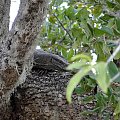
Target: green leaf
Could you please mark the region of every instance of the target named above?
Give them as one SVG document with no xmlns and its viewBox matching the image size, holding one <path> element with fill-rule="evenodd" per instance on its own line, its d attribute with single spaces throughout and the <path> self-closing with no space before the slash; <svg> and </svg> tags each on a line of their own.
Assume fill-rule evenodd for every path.
<svg viewBox="0 0 120 120">
<path fill-rule="evenodd" d="M 94 35 L 97 37 L 99 37 L 105 34 L 112 35 L 114 35 L 112 29 L 109 28 L 104 26 L 105 27 L 100 28 L 102 29 L 94 28 Z"/>
<path fill-rule="evenodd" d="M 120 33 L 120 19 L 118 18 L 117 17 L 116 22 L 117 29 Z"/>
<path fill-rule="evenodd" d="M 106 61 L 107 59 L 103 51 L 103 46 L 105 45 L 101 42 L 96 42 L 94 45 L 95 50 L 97 55 L 98 55 L 98 60 L 96 61 Z"/>
<path fill-rule="evenodd" d="M 107 26 L 108 28 L 112 28 L 113 27 L 115 23 L 115 19 L 113 18 L 109 20 Z M 112 29 L 111 31 L 113 32 Z M 112 32 L 112 34 L 113 34 L 113 33 Z"/>
<path fill-rule="evenodd" d="M 96 108 L 99 107 L 99 108 L 98 112 L 101 113 L 104 111 L 106 104 L 107 106 L 108 101 L 106 96 L 104 96 L 106 95 L 101 92 L 99 92 L 95 95 L 96 101 L 97 99 Z"/>
<path fill-rule="evenodd" d="M 84 76 L 88 74 L 87 73 L 93 68 L 90 66 L 86 67 L 85 67 L 80 71 L 73 76 L 70 80 L 67 87 L 66 93 L 66 97 L 68 102 L 71 103 L 72 99 L 71 98 L 73 91 L 75 88 L 79 83 Z"/>
<path fill-rule="evenodd" d="M 85 96 L 81 101 L 81 103 L 86 104 L 94 100 L 94 96 Z"/>
<path fill-rule="evenodd" d="M 120 4 L 120 0 L 114 0 L 117 2 Z"/>
<path fill-rule="evenodd" d="M 97 37 L 99 37 L 105 34 L 106 33 L 102 30 L 97 28 L 94 28 L 94 35 Z"/>
<path fill-rule="evenodd" d="M 114 58 L 116 60 L 120 59 L 120 52 L 118 52 Z"/>
<path fill-rule="evenodd" d="M 86 20 L 89 16 L 89 12 L 85 6 L 84 8 L 80 9 L 76 14 L 76 18 L 79 20 Z"/>
<path fill-rule="evenodd" d="M 63 2 L 63 0 L 55 0 L 55 6 L 60 6 Z"/>
<path fill-rule="evenodd" d="M 73 37 L 80 38 L 84 37 L 83 36 L 83 33 L 81 28 L 75 27 L 74 26 L 71 30 Z"/>
<path fill-rule="evenodd" d="M 67 70 L 70 70 L 79 69 L 84 66 L 87 66 L 86 61 L 81 61 L 79 62 L 75 62 L 71 64 L 67 67 Z"/>
<path fill-rule="evenodd" d="M 120 100 L 116 106 L 114 113 L 114 115 L 116 115 L 120 113 Z"/>
<path fill-rule="evenodd" d="M 72 49 L 70 49 L 68 53 L 68 57 L 67 57 L 69 61 L 73 56 L 74 54 L 74 50 Z"/>
<path fill-rule="evenodd" d="M 73 45 L 72 43 L 72 48 L 75 49 L 77 49 L 79 45 L 78 42 L 79 41 L 74 41 Z"/>
<path fill-rule="evenodd" d="M 106 33 L 110 35 L 114 35 L 112 29 L 108 27 L 105 26 L 100 29 L 102 30 Z"/>
<path fill-rule="evenodd" d="M 88 26 L 88 24 L 86 20 L 82 20 L 81 22 L 81 26 L 84 30 L 87 37 L 88 39 L 92 34 L 90 30 L 90 26 Z M 92 29 L 92 28 L 91 27 L 91 29 Z"/>
<path fill-rule="evenodd" d="M 112 18 L 113 18 L 115 17 L 107 14 L 104 14 L 104 16 L 101 16 L 100 19 L 101 19 L 106 22 L 107 22 Z"/>
<path fill-rule="evenodd" d="M 101 88 L 103 92 L 107 93 L 109 85 L 110 85 L 110 81 L 108 80 L 107 71 L 106 63 L 104 62 L 100 62 L 95 65 L 96 75 L 96 79 L 99 86 Z"/>
<path fill-rule="evenodd" d="M 62 48 L 62 53 L 63 57 L 67 59 L 67 51 L 66 50 Z"/>
<path fill-rule="evenodd" d="M 117 74 L 119 73 L 118 69 L 115 63 L 111 61 L 108 65 L 108 71 L 111 79 Z M 115 79 L 115 82 L 120 82 L 120 78 L 116 78 L 118 79 Z"/>
<path fill-rule="evenodd" d="M 115 35 L 116 36 L 120 36 L 120 31 L 116 30 L 118 29 L 113 29 L 113 31 Z"/>
<path fill-rule="evenodd" d="M 80 60 L 80 59 L 84 59 L 90 62 L 92 61 L 91 57 L 87 55 L 83 54 L 78 54 L 71 58 L 71 61 Z"/>
<path fill-rule="evenodd" d="M 93 35 L 93 31 L 94 32 L 92 27 L 88 22 L 87 24 L 89 29 L 92 35 Z"/>
<path fill-rule="evenodd" d="M 94 115 L 92 114 L 97 113 L 100 108 L 101 107 L 96 107 L 98 108 L 94 108 L 93 110 L 88 110 L 81 112 L 80 111 L 80 115 L 84 115 L 85 116 L 86 115 L 87 116 L 91 114 Z"/>
<path fill-rule="evenodd" d="M 117 5 L 115 3 L 108 1 L 106 2 L 108 7 L 111 8 L 113 8 Z"/>
<path fill-rule="evenodd" d="M 88 2 L 89 2 L 92 3 L 90 2 L 94 3 L 96 1 L 94 0 L 88 0 Z"/>
<path fill-rule="evenodd" d="M 101 14 L 102 10 L 102 6 L 100 5 L 96 5 L 92 11 L 92 12 L 95 17 L 97 17 Z"/>
<path fill-rule="evenodd" d="M 73 6 L 71 6 L 65 10 L 65 13 L 67 17 L 71 20 L 75 19 L 75 11 Z"/>
<path fill-rule="evenodd" d="M 55 24 L 56 20 L 54 16 L 50 16 L 49 19 L 50 22 L 54 24 Z"/>
<path fill-rule="evenodd" d="M 75 93 L 80 94 L 78 95 L 85 94 L 86 91 L 81 87 L 77 87 L 76 89 L 75 87 Z"/>
</svg>

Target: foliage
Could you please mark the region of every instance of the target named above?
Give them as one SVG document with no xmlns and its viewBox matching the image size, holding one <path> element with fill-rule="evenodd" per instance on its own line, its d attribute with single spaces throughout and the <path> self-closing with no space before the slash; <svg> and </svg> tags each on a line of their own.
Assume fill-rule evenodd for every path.
<svg viewBox="0 0 120 120">
<path fill-rule="evenodd" d="M 102 114 L 107 107 L 111 107 L 114 112 L 114 118 L 117 119 L 119 118 L 120 110 L 120 99 L 119 94 L 120 70 L 120 66 L 117 65 L 115 61 L 120 61 L 120 38 L 119 40 L 120 34 L 120 0 L 52 0 L 50 4 L 46 22 L 42 27 L 39 44 L 44 49 L 61 55 L 68 60 L 71 64 L 66 69 L 71 70 L 76 73 L 71 79 L 68 85 L 66 95 L 67 99 L 71 104 L 71 96 L 74 91 L 81 95 L 87 92 L 89 92 L 95 88 L 97 83 L 101 90 L 98 90 L 96 94 L 91 97 L 87 95 L 87 97 L 92 99 L 96 99 L 97 103 L 93 111 L 98 112 L 102 115 Z M 86 83 L 85 81 L 84 86 L 82 83 L 85 79 Z"/>
</svg>

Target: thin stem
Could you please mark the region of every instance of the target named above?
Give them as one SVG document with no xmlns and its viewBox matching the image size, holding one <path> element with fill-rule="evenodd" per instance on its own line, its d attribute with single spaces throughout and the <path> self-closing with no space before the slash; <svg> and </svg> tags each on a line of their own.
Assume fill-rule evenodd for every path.
<svg viewBox="0 0 120 120">
<path fill-rule="evenodd" d="M 73 40 L 72 36 L 70 34 L 66 28 L 64 27 L 62 23 L 55 14 L 53 14 L 61 26 L 66 32 L 69 36 L 70 39 Z"/>
</svg>

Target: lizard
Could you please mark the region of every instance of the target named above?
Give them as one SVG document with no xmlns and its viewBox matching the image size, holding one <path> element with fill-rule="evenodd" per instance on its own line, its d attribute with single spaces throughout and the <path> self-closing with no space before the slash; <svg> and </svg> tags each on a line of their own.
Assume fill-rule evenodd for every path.
<svg viewBox="0 0 120 120">
<path fill-rule="evenodd" d="M 69 64 L 65 59 L 57 55 L 50 53 L 47 52 L 40 49 L 36 49 L 33 55 L 33 66 L 37 68 L 40 68 L 48 70 L 59 71 L 67 71 L 66 68 Z"/>
</svg>

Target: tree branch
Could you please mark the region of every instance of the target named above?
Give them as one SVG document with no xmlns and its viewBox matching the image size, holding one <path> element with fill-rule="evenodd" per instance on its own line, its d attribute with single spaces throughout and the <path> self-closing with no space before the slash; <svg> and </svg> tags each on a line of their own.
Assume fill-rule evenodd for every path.
<svg viewBox="0 0 120 120">
<path fill-rule="evenodd" d="M 61 26 L 66 32 L 71 40 L 73 40 L 72 36 L 70 34 L 67 29 L 66 29 L 58 18 L 55 14 L 53 14 Z"/>
<path fill-rule="evenodd" d="M 4 40 L 5 37 L 9 30 L 9 17 L 10 7 L 11 1 L 9 0 L 0 0 L 0 43 L 3 39 Z"/>
<path fill-rule="evenodd" d="M 21 0 L 20 6 L 17 17 L 16 18 L 13 24 L 12 28 L 3 44 L 4 44 L 2 48 L 3 50 L 2 57 L 3 55 L 2 62 L 2 69 L 1 76 L 0 76 L 2 79 L 2 94 L 9 99 L 9 95 L 10 95 L 12 89 L 14 89 L 14 88 L 25 80 L 27 72 L 28 72 L 31 67 L 31 62 L 30 57 L 34 51 L 33 48 L 35 48 L 35 40 L 40 30 L 42 24 L 45 19 L 47 8 L 48 0 Z"/>
</svg>

